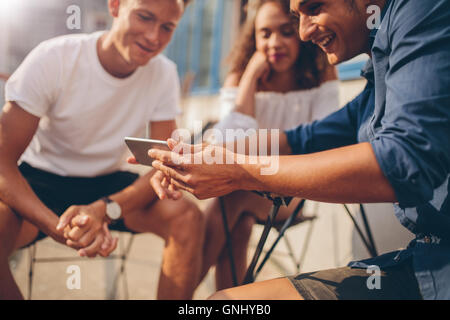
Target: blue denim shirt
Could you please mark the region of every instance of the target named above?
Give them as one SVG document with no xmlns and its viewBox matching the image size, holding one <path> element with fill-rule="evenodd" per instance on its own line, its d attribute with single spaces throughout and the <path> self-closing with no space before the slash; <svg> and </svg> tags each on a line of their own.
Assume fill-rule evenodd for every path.
<svg viewBox="0 0 450 320">
<path fill-rule="evenodd" d="M 390 253 L 375 258 L 349 263 L 354 267 L 365 267 L 376 264 L 382 268 L 395 265 L 411 257 L 423 299 L 450 299 L 450 105 L 450 0 L 389 0 L 384 8 L 381 27 L 371 33 L 372 57 L 361 74 L 369 81 L 362 93 L 342 109 L 323 119 L 286 132 L 290 146 L 296 154 L 312 153 L 362 142 L 370 142 L 381 169 L 394 190 L 398 201 L 394 206 L 395 213 L 402 225 L 417 236 L 406 249 Z"/>
</svg>

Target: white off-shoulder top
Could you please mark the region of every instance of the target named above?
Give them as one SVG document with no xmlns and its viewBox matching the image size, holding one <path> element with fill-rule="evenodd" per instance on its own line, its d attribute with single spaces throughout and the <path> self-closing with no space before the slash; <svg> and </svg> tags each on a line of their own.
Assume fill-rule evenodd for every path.
<svg viewBox="0 0 450 320">
<path fill-rule="evenodd" d="M 251 117 L 242 113 L 234 111 L 235 107 L 235 102 L 238 92 L 238 87 L 228 88 L 222 88 L 220 94 L 221 114 L 220 121 L 215 125 L 214 129 L 220 130 L 225 138 L 225 129 L 275 129 L 286 130 L 294 128 L 303 123 L 306 123 L 323 118 L 339 109 L 339 80 L 325 82 L 321 86 L 307 90 L 292 91 L 287 93 L 267 92 L 257 92 L 255 95 L 255 117 Z"/>
</svg>

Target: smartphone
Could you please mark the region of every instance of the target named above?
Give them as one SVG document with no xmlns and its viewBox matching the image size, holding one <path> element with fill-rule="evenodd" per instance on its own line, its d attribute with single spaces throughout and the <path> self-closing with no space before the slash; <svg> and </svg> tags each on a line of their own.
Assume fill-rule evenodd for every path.
<svg viewBox="0 0 450 320">
<path fill-rule="evenodd" d="M 148 151 L 151 149 L 161 149 L 171 151 L 166 141 L 160 140 L 146 139 L 130 137 L 125 137 L 125 142 L 139 164 L 144 165 L 150 166 L 154 160 L 148 156 Z"/>
</svg>

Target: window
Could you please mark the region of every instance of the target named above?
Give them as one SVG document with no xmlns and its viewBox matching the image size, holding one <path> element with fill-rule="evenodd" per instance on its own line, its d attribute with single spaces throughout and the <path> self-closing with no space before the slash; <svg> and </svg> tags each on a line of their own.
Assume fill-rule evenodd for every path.
<svg viewBox="0 0 450 320">
<path fill-rule="evenodd" d="M 106 0 L 41 0 L 37 1 L 25 0 L 1 0 L 0 13 L 0 47 L 0 73 L 12 73 L 16 69 L 31 50 L 43 41 L 61 35 L 75 33 L 89 33 L 98 30 L 106 29 L 111 21 L 108 11 Z M 72 5 L 80 6 L 81 12 L 81 29 L 70 30 L 67 26 L 67 20 L 69 16 L 66 9 Z M 2 81 L 0 81 L 0 110 L 3 106 L 4 102 L 4 87 Z"/>
<path fill-rule="evenodd" d="M 368 59 L 367 55 L 362 54 L 348 61 L 343 63 L 338 66 L 339 78 L 341 80 L 351 80 L 360 79 L 361 77 L 361 70 L 364 66 L 366 63 Z"/>
<path fill-rule="evenodd" d="M 177 64 L 181 80 L 190 75 L 194 75 L 194 81 L 192 85 L 191 91 L 193 95 L 207 95 L 217 93 L 220 89 L 224 74 L 224 66 L 223 61 L 226 55 L 235 32 L 239 25 L 239 17 L 236 17 L 235 11 L 240 5 L 240 1 L 230 0 L 195 0 L 187 9 L 175 33 L 172 41 L 166 50 L 165 54 Z"/>
</svg>

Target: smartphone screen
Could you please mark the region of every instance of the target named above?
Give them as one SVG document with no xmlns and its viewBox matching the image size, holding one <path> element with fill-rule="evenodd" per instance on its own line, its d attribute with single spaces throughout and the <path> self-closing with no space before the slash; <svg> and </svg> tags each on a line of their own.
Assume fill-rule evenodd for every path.
<svg viewBox="0 0 450 320">
<path fill-rule="evenodd" d="M 167 141 L 159 140 L 146 139 L 130 137 L 126 137 L 125 142 L 139 164 L 150 166 L 154 160 L 148 156 L 148 151 L 151 149 L 159 149 L 170 150 Z"/>
</svg>

